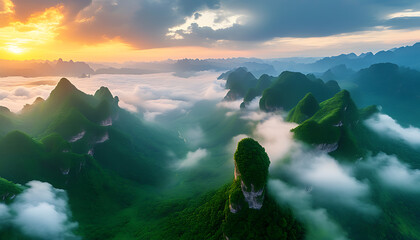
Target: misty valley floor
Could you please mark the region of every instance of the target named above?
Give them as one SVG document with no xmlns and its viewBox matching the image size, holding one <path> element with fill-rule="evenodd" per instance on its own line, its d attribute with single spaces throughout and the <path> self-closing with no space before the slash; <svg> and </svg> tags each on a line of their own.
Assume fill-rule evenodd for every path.
<svg viewBox="0 0 420 240">
<path fill-rule="evenodd" d="M 244 67 L 224 73 L 203 72 L 187 78 L 177 77 L 169 73 L 140 75 L 95 75 L 88 79 L 58 79 L 54 77 L 26 78 L 14 77 L 0 80 L 0 88 L 9 94 L 0 103 L 5 106 L 0 109 L 0 239 L 320 239 L 420 239 L 420 204 L 417 200 L 420 194 L 419 184 L 420 128 L 406 124 L 418 116 L 394 109 L 391 100 L 399 97 L 388 94 L 388 99 L 369 84 L 344 90 L 340 81 L 321 80 L 313 75 L 294 72 L 284 72 L 278 76 L 261 75 L 256 77 Z M 366 68 L 358 78 L 376 79 L 375 74 L 386 72 L 394 66 L 385 65 Z M 399 101 L 410 109 L 410 89 L 403 89 L 408 97 Z M 411 74 L 394 69 L 396 74 Z M 392 86 L 381 90 L 392 92 Z M 362 97 L 371 94 L 369 100 Z"/>
</svg>

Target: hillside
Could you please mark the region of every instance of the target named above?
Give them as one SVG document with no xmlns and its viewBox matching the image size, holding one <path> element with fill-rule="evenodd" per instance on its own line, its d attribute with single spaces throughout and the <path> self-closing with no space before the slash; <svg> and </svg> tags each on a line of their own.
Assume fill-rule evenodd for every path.
<svg viewBox="0 0 420 240">
<path fill-rule="evenodd" d="M 301 223 L 295 219 L 292 212 L 284 206 L 279 206 L 267 192 L 268 167 L 270 162 L 264 148 L 259 143 L 252 139 L 247 138 L 240 141 L 234 156 L 235 162 L 235 178 L 232 183 L 225 186 L 214 192 L 206 194 L 198 200 L 191 206 L 175 214 L 169 218 L 168 228 L 165 230 L 167 238 L 190 239 L 303 239 L 305 231 Z"/>
<path fill-rule="evenodd" d="M 252 88 L 256 86 L 257 82 L 257 80 L 252 73 L 248 72 L 246 68 L 242 67 L 241 67 L 229 72 L 222 76 L 223 77 L 221 78 L 226 77 L 226 86 L 225 84 L 226 89 L 229 89 L 229 91 L 224 98 L 225 101 L 232 101 L 240 99 L 244 97 L 250 88 Z"/>
<path fill-rule="evenodd" d="M 260 109 L 264 111 L 274 111 L 280 109 L 286 110 L 287 111 L 293 108 L 307 93 L 311 92 L 318 101 L 323 101 L 331 97 L 341 89 L 335 81 L 330 81 L 326 83 L 319 79 L 311 80 L 302 73 L 290 72 L 285 71 L 276 79 L 275 79 L 272 85 L 264 91 L 259 103 Z"/>
</svg>

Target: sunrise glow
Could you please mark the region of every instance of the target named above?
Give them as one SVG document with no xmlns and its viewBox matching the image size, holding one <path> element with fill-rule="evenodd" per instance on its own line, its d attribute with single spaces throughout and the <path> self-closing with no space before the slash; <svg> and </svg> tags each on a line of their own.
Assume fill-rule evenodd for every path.
<svg viewBox="0 0 420 240">
<path fill-rule="evenodd" d="M 122 3 L 114 2 L 108 5 L 97 1 L 82 9 L 71 9 L 75 6 L 63 3 L 53 4 L 48 7 L 36 9 L 29 14 L 27 9 L 21 10 L 21 6 L 17 6 L 10 0 L 0 0 L 0 47 L 0 59 L 19 60 L 41 59 L 54 60 L 58 57 L 88 61 L 149 61 L 184 58 L 247 57 L 263 57 L 261 58 L 325 55 L 339 53 L 343 46 L 348 46 L 348 51 L 361 52 L 367 50 L 377 50 L 394 47 L 405 44 L 411 44 L 420 39 L 420 31 L 414 28 L 400 29 L 394 29 L 384 26 L 377 26 L 369 30 L 319 36 L 302 37 L 290 36 L 281 36 L 259 41 L 239 42 L 229 37 L 212 40 L 208 38 L 194 40 L 197 30 L 224 32 L 237 27 L 252 24 L 253 15 L 245 11 L 235 11 L 227 9 L 204 9 L 185 16 L 183 21 L 177 21 L 160 31 L 162 43 L 151 40 L 153 33 L 134 33 L 138 30 L 143 32 L 142 27 L 135 25 L 127 26 L 115 23 L 121 17 L 113 16 L 109 20 L 104 18 L 105 11 L 114 11 L 114 14 L 121 14 L 116 10 L 127 6 Z M 396 21 L 402 19 L 418 17 L 418 11 L 409 9 L 384 15 L 382 19 Z M 98 20 L 111 21 L 101 29 Z M 122 20 L 135 12 L 129 11 L 125 15 L 121 15 Z M 35 3 L 31 8 L 38 7 Z M 115 52 L 120 53 L 116 57 Z"/>
</svg>

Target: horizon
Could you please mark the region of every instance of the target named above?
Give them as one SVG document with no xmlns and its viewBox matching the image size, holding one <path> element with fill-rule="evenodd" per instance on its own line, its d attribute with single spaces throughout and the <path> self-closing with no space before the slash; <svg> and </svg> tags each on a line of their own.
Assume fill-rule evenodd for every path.
<svg viewBox="0 0 420 240">
<path fill-rule="evenodd" d="M 332 55 L 318 56 L 301 56 L 279 57 L 266 57 L 268 58 L 260 57 L 253 57 L 255 56 L 245 57 L 240 56 L 238 57 L 225 57 L 193 58 L 184 57 L 180 58 L 170 58 L 155 60 L 145 61 L 141 60 L 135 61 L 137 60 L 115 61 L 85 61 L 71 58 L 67 59 L 60 57 L 55 58 L 51 59 L 26 59 L 22 60 L 16 59 L 4 59 L 0 58 L 0 61 L 4 60 L 5 61 L 32 61 L 37 62 L 35 61 L 46 62 L 53 62 L 61 60 L 71 62 L 69 61 L 78 62 L 92 63 L 99 64 L 110 64 L 115 63 L 115 64 L 138 63 L 144 63 L 163 62 L 168 61 L 191 60 L 216 60 L 239 59 L 243 58 L 248 59 L 273 60 L 282 59 L 286 60 L 291 59 L 312 59 L 315 61 L 320 60 L 324 58 L 333 57 L 342 55 L 346 55 L 355 54 L 356 56 L 360 56 L 367 53 L 371 53 L 375 55 L 380 52 L 387 51 L 392 51 L 399 48 L 410 47 L 420 42 L 415 42 L 411 44 L 405 45 L 399 45 L 392 48 L 381 49 L 374 51 L 369 50 L 365 51 L 357 52 L 354 51 L 350 52 L 338 52 Z"/>
</svg>

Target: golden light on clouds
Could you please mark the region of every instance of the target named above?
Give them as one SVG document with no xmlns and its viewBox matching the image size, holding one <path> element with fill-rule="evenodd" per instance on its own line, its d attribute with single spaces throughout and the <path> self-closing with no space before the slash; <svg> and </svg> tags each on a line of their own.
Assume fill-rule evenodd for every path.
<svg viewBox="0 0 420 240">
<path fill-rule="evenodd" d="M 263 44 L 260 52 L 266 56 L 270 56 L 274 57 L 279 56 L 283 56 L 290 57 L 298 55 L 303 56 L 316 56 L 340 54 L 347 52 L 352 52 L 359 53 L 371 51 L 375 52 L 381 50 L 388 48 L 399 47 L 402 45 L 410 45 L 420 40 L 420 30 L 396 30 L 378 27 L 375 31 L 366 31 L 335 35 L 323 37 L 297 38 L 277 38 Z"/>
<path fill-rule="evenodd" d="M 31 58 L 31 51 L 39 47 L 52 43 L 57 35 L 57 31 L 63 18 L 62 7 L 52 7 L 43 12 L 43 13 L 31 16 L 26 22 L 15 21 L 11 21 L 7 26 L 0 28 L 0 42 L 2 58 L 11 59 L 26 59 Z M 9 6 L 6 10 L 14 8 Z"/>
<path fill-rule="evenodd" d="M 9 45 L 7 48 L 8 51 L 14 54 L 20 54 L 24 52 L 26 50 L 22 48 L 14 45 Z"/>
<path fill-rule="evenodd" d="M 0 4 L 3 4 L 3 9 L 4 10 L 0 11 L 0 14 L 6 14 L 13 13 L 13 6 L 14 6 L 12 2 L 10 1 L 12 0 L 4 0 L 0 2 Z"/>
<path fill-rule="evenodd" d="M 72 12 L 73 5 L 65 1 L 51 1 L 50 8 L 33 11 L 34 13 L 24 20 L 20 20 L 11 0 L 0 0 L 0 59 L 17 60 L 54 60 L 60 58 L 67 60 L 86 61 L 110 61 L 114 62 L 133 61 L 150 61 L 186 58 L 209 58 L 254 57 L 269 58 L 303 56 L 326 56 L 349 52 L 376 51 L 415 43 L 420 40 L 420 31 L 417 27 L 398 30 L 379 26 L 368 31 L 356 32 L 319 37 L 298 38 L 290 37 L 279 37 L 255 42 L 251 41 L 234 41 L 227 39 L 204 41 L 204 44 L 186 41 L 184 46 L 181 41 L 183 37 L 177 33 L 180 29 L 186 33 L 192 33 L 191 25 L 195 24 L 200 27 L 208 27 L 214 29 L 227 29 L 237 24 L 244 25 L 249 19 L 243 15 L 225 10 L 211 10 L 201 11 L 198 18 L 195 14 L 184 19 L 185 23 L 167 29 L 167 37 L 177 41 L 171 44 L 152 45 L 156 48 L 143 49 L 137 47 L 147 40 L 148 32 L 135 36 L 136 27 L 128 27 L 123 24 L 115 26 L 111 24 L 113 20 L 124 16 L 116 10 L 118 5 L 107 6 L 117 14 L 111 18 L 104 18 L 104 8 L 99 4 L 82 7 L 76 11 Z M 419 17 L 420 11 L 408 10 L 387 15 L 386 18 Z M 100 18 L 98 25 L 90 25 Z M 223 19 L 216 22 L 218 18 Z M 128 32 L 129 37 L 125 36 Z"/>
</svg>

